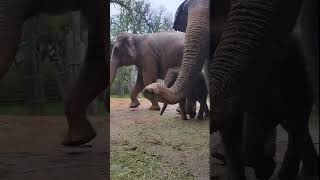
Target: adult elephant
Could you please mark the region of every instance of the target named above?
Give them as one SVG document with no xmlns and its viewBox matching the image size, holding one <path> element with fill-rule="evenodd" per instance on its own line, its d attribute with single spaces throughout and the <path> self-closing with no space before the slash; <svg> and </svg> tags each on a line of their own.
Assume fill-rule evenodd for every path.
<svg viewBox="0 0 320 180">
<path fill-rule="evenodd" d="M 30 17 L 41 14 L 57 14 L 75 11 L 79 11 L 87 18 L 88 24 L 88 47 L 84 64 L 79 76 L 72 89 L 68 94 L 65 104 L 65 112 L 68 123 L 68 131 L 66 136 L 61 143 L 66 146 L 77 146 L 89 142 L 96 136 L 96 132 L 88 120 L 86 114 L 86 109 L 89 103 L 101 92 L 107 87 L 109 71 L 106 60 L 105 47 L 107 35 L 106 30 L 106 1 L 100 0 L 91 1 L 87 0 L 58 0 L 54 1 L 48 0 L 39 1 L 27 0 L 0 0 L 0 77 L 2 77 L 8 71 L 13 61 L 21 35 L 22 24 Z"/>
<path fill-rule="evenodd" d="M 219 42 L 216 50 L 213 56 L 214 61 L 210 62 L 210 74 L 211 118 L 220 122 L 220 131 L 226 146 L 227 157 L 230 164 L 229 168 L 232 179 L 245 179 L 242 166 L 240 162 L 237 139 L 235 136 L 237 129 L 231 127 L 240 127 L 238 118 L 232 116 L 235 110 L 241 109 L 241 105 L 246 103 L 246 98 L 248 94 L 238 96 L 245 91 L 246 80 L 252 72 L 252 67 L 264 60 L 271 60 L 272 62 L 263 71 L 268 72 L 279 63 L 283 61 L 286 53 L 282 50 L 282 45 L 286 45 L 296 22 L 303 1 L 290 1 L 280 0 L 272 1 L 270 0 L 226 1 L 219 0 L 214 3 L 217 8 L 219 3 L 230 10 L 229 15 L 225 17 L 226 22 Z M 175 84 L 169 89 L 162 87 L 157 84 L 153 84 L 147 87 L 145 92 L 154 98 L 166 103 L 176 103 L 183 95 L 185 88 L 191 80 L 194 73 L 199 72 L 203 64 L 202 57 L 205 52 L 209 43 L 208 40 L 210 36 L 214 38 L 215 32 L 219 31 L 219 23 L 224 24 L 224 20 L 219 19 L 222 10 L 218 8 L 213 10 L 211 21 L 211 35 L 209 29 L 209 9 L 208 1 L 204 0 L 189 1 L 188 16 L 188 24 L 186 36 L 186 42 L 182 69 Z M 318 77 L 310 76 L 312 81 L 315 97 L 318 97 L 317 81 L 315 81 Z M 300 15 L 307 17 L 318 12 L 303 10 Z M 318 58 L 310 58 L 304 62 L 314 64 L 318 64 Z M 310 74 L 318 74 L 317 67 L 310 66 L 312 69 Z M 313 31 L 314 27 L 310 28 L 302 27 L 302 31 Z M 275 52 L 277 56 L 270 58 L 270 52 Z M 303 2 L 318 4 L 315 0 Z M 266 74 L 261 77 L 261 82 L 267 78 Z M 264 83 L 260 83 L 256 88 L 262 88 Z M 306 39 L 316 41 L 316 37 Z M 305 41 L 309 46 L 313 43 Z M 211 45 L 215 46 L 215 42 L 211 42 Z M 317 48 L 312 48 L 315 52 Z"/>
<path fill-rule="evenodd" d="M 137 98 L 138 94 L 142 91 L 145 86 L 154 82 L 158 79 L 163 79 L 166 73 L 169 68 L 180 67 L 182 61 L 184 42 L 185 34 L 181 32 L 162 32 L 139 35 L 123 32 L 116 37 L 111 56 L 110 65 L 110 82 L 113 83 L 118 69 L 123 66 L 135 65 L 138 70 L 138 74 L 136 82 L 130 94 L 131 100 L 130 108 L 134 108 L 140 105 L 140 104 Z M 152 110 L 160 110 L 160 108 L 157 101 L 151 99 L 152 105 L 149 109 Z"/>
</svg>

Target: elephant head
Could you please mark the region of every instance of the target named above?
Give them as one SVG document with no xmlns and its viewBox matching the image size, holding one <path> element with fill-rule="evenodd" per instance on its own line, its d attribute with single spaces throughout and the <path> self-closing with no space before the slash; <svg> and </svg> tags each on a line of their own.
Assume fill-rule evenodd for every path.
<svg viewBox="0 0 320 180">
<path fill-rule="evenodd" d="M 118 68 L 122 66 L 127 66 L 135 64 L 136 59 L 137 55 L 135 46 L 134 37 L 135 35 L 129 33 L 123 32 L 117 36 L 112 49 L 110 64 L 110 85 L 112 84 L 115 78 L 117 71 Z"/>
</svg>

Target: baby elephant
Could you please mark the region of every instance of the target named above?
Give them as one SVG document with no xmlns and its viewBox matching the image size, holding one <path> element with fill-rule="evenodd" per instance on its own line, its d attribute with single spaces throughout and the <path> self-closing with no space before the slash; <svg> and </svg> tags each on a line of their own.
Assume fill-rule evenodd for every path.
<svg viewBox="0 0 320 180">
<path fill-rule="evenodd" d="M 192 85 L 188 90 L 186 94 L 185 98 L 183 98 L 179 101 L 179 105 L 181 114 L 181 119 L 186 120 L 187 120 L 187 114 L 189 114 L 190 118 L 194 118 L 196 114 L 196 102 L 198 101 L 200 104 L 200 108 L 197 117 L 197 119 L 203 119 L 204 112 L 206 117 L 210 116 L 209 115 L 209 109 L 207 105 L 206 100 L 208 93 L 204 77 L 205 76 L 201 73 L 194 77 L 194 79 Z M 164 85 L 167 87 L 171 87 L 174 83 L 179 73 L 180 67 L 175 67 L 177 68 L 170 68 L 167 72 L 164 79 Z M 163 104 L 165 105 L 163 106 L 160 114 L 162 115 L 165 110 L 167 106 L 167 104 Z"/>
</svg>

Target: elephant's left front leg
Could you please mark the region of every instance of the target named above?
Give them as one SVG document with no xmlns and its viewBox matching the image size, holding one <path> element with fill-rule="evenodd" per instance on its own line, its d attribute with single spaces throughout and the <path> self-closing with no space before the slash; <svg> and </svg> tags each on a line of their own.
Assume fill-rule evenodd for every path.
<svg viewBox="0 0 320 180">
<path fill-rule="evenodd" d="M 143 90 L 144 86 L 143 81 L 142 74 L 139 68 L 137 79 L 135 85 L 132 89 L 130 95 L 131 101 L 130 108 L 134 108 L 139 106 L 140 104 L 140 103 L 137 98 L 138 94 Z"/>
<path fill-rule="evenodd" d="M 62 144 L 66 146 L 77 146 L 86 143 L 90 141 L 96 136 L 96 132 L 88 120 L 86 115 L 86 111 L 88 104 L 102 92 L 108 85 L 109 73 L 109 69 L 107 65 L 105 53 L 105 41 L 104 24 L 93 28 L 89 28 L 88 37 L 88 47 L 85 61 L 82 65 L 81 71 L 77 80 L 68 94 L 65 106 L 65 112 L 68 122 L 68 133 L 64 140 L 63 140 Z M 99 22 L 94 22 L 90 21 L 91 25 L 98 25 L 92 23 L 101 23 Z"/>
</svg>

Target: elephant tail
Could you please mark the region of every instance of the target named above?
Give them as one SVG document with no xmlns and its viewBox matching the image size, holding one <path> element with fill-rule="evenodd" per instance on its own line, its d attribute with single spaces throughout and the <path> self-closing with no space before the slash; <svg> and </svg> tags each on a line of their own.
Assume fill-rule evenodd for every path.
<svg viewBox="0 0 320 180">
<path fill-rule="evenodd" d="M 160 112 L 160 114 L 161 116 L 166 109 L 168 104 L 166 103 L 165 102 Z"/>
</svg>

